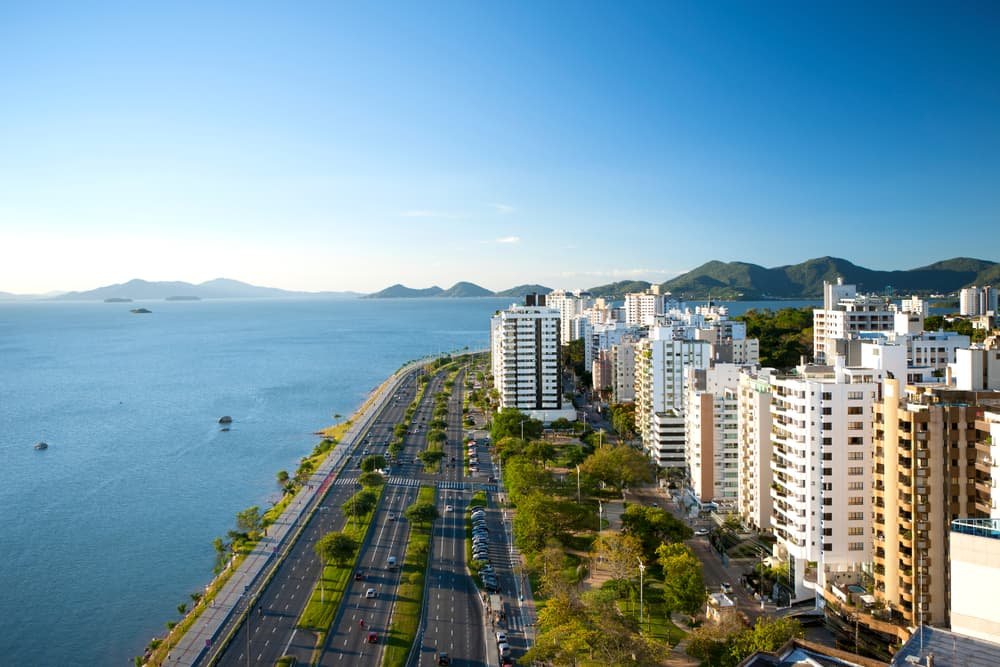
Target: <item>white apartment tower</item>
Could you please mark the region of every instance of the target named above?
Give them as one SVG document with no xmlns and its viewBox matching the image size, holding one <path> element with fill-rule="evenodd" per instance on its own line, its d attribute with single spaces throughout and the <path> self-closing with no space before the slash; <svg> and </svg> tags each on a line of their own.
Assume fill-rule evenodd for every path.
<svg viewBox="0 0 1000 667">
<path fill-rule="evenodd" d="M 653 327 L 648 338 L 637 341 L 635 365 L 636 409 L 636 428 L 650 457 L 665 467 L 684 467 L 683 415 L 684 407 L 684 373 L 687 368 L 705 369 L 710 365 L 711 345 L 705 341 L 684 340 L 674 339 L 672 327 Z M 682 435 L 679 442 L 676 437 L 678 429 Z"/>
<path fill-rule="evenodd" d="M 710 502 L 735 504 L 738 494 L 739 445 L 738 434 L 738 399 L 737 388 L 740 368 L 736 365 L 723 363 L 704 370 L 692 368 L 686 369 L 685 398 L 685 456 L 691 492 L 700 503 Z"/>
<path fill-rule="evenodd" d="M 629 325 L 649 325 L 653 323 L 656 317 L 664 314 L 667 295 L 659 293 L 659 286 L 653 285 L 645 292 L 625 294 L 625 323 Z"/>
<path fill-rule="evenodd" d="M 859 333 L 869 331 L 893 331 L 895 326 L 895 313 L 886 298 L 873 296 L 857 295 L 855 285 L 845 285 L 840 277 L 835 285 L 824 281 L 824 304 L 822 309 L 813 309 L 814 337 L 814 357 L 817 364 L 832 363 L 837 351 L 837 342 L 856 338 Z"/>
<path fill-rule="evenodd" d="M 558 310 L 561 319 L 560 326 L 560 340 L 564 344 L 574 340 L 574 332 L 572 324 L 574 318 L 581 315 L 593 305 L 593 299 L 590 293 L 578 290 L 573 292 L 562 290 L 556 290 L 546 295 L 545 300 L 548 307 Z"/>
<path fill-rule="evenodd" d="M 855 571 L 870 565 L 872 557 L 872 456 L 873 406 L 880 392 L 881 372 L 867 369 L 821 366 L 800 366 L 795 375 L 771 377 L 772 461 L 772 528 L 777 539 L 776 552 L 780 560 L 788 562 L 793 601 L 809 598 L 839 572 Z M 815 581 L 806 581 L 806 564 L 816 562 Z"/>
<path fill-rule="evenodd" d="M 561 375 L 559 367 L 559 337 L 560 319 L 558 311 L 545 306 L 545 296 L 527 295 L 524 307 L 514 304 L 509 309 L 497 312 L 491 319 L 491 335 L 492 369 L 495 386 L 499 394 L 501 408 L 516 408 L 531 414 L 560 409 L 562 392 Z"/>
<path fill-rule="evenodd" d="M 971 287 L 960 290 L 960 314 L 964 316 L 978 316 L 992 313 L 996 315 L 998 308 L 998 293 L 996 289 L 991 286 L 985 286 L 981 288 L 976 286 Z"/>
<path fill-rule="evenodd" d="M 746 370 L 740 373 L 738 384 L 738 398 L 739 464 L 737 508 L 743 523 L 759 531 L 770 532 L 772 507 L 770 491 L 772 476 L 770 464 L 772 452 L 770 403 L 771 399 L 771 379 L 775 372 L 772 368 L 755 371 Z"/>
</svg>

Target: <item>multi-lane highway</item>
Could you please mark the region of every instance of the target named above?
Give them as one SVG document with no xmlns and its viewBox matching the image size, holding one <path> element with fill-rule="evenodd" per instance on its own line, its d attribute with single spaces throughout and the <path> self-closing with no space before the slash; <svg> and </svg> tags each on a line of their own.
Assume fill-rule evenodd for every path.
<svg viewBox="0 0 1000 667">
<path fill-rule="evenodd" d="M 441 517 L 434 525 L 427 591 L 423 612 L 421 645 L 415 661 L 422 665 L 436 665 L 441 651 L 446 653 L 453 665 L 487 665 L 483 620 L 483 608 L 478 589 L 469 576 L 465 559 L 465 510 L 472 494 L 464 483 L 462 409 L 464 372 L 456 380 L 450 398 L 446 434 L 444 480 L 438 495 L 438 506 Z"/>
<path fill-rule="evenodd" d="M 383 453 L 385 446 L 376 443 L 387 443 L 391 437 L 393 426 L 403 418 L 406 408 L 416 395 L 415 375 L 411 374 L 398 387 L 393 398 L 387 401 L 371 426 L 355 445 L 355 451 L 337 477 L 332 481 L 329 493 L 323 496 L 317 511 L 306 525 L 300 538 L 292 545 L 288 554 L 270 582 L 261 594 L 254 609 L 240 625 L 233 639 L 214 664 L 237 666 L 252 664 L 273 665 L 281 655 L 292 655 L 305 664 L 309 664 L 316 637 L 310 632 L 297 629 L 296 624 L 319 577 L 320 562 L 314 551 L 314 544 L 324 533 L 343 528 L 345 521 L 340 507 L 356 490 L 357 463 L 365 453 Z"/>
<path fill-rule="evenodd" d="M 449 400 L 444 459 L 438 472 L 428 474 L 415 456 L 426 447 L 427 426 L 433 417 L 434 397 L 444 387 L 444 373 L 431 378 L 412 419 L 398 463 L 387 471 L 387 482 L 361 552 L 356 576 L 352 578 L 318 656 L 321 666 L 380 665 L 387 631 L 391 623 L 409 531 L 403 512 L 415 500 L 420 484 L 436 486 L 440 518 L 434 523 L 425 599 L 417 645 L 409 665 L 436 665 L 441 651 L 448 653 L 451 665 L 498 665 L 495 631 L 506 630 L 513 654 L 524 650 L 517 609 L 518 582 L 511 564 L 512 553 L 507 530 L 499 510 L 489 510 L 490 558 L 500 582 L 504 618 L 499 621 L 485 611 L 481 592 L 469 575 L 465 558 L 465 510 L 477 485 L 494 490 L 487 479 L 496 475 L 484 446 L 479 445 L 480 471 L 473 479 L 465 477 L 463 463 L 464 442 L 462 423 L 463 372 L 456 378 Z M 283 561 L 215 665 L 272 665 L 283 655 L 293 655 L 300 664 L 313 664 L 317 656 L 316 635 L 295 627 L 321 571 L 313 545 L 325 532 L 342 529 L 345 522 L 340 507 L 357 489 L 358 464 L 365 454 L 385 454 L 396 424 L 401 422 L 417 391 L 415 375 L 404 380 L 360 439 L 345 465 L 325 482 L 330 485 L 317 510 Z"/>
<path fill-rule="evenodd" d="M 439 373 L 431 379 L 411 421 L 411 428 L 405 438 L 399 465 L 392 470 L 369 540 L 361 547 L 360 570 L 364 579 L 351 582 L 327 638 L 320 661 L 320 665 L 376 665 L 380 662 L 386 633 L 390 623 L 409 531 L 409 524 L 401 515 L 414 500 L 422 473 L 416 456 L 425 446 L 428 421 L 432 418 L 434 395 L 443 387 L 444 377 Z M 365 597 L 369 588 L 374 589 L 374 597 Z M 369 633 L 375 633 L 375 643 L 369 641 Z M 395 558 L 395 565 L 390 565 L 390 557 Z"/>
</svg>

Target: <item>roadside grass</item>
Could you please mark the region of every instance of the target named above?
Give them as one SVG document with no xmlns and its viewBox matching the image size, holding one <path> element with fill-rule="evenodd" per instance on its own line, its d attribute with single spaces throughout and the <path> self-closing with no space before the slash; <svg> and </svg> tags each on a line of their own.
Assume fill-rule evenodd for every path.
<svg viewBox="0 0 1000 667">
<path fill-rule="evenodd" d="M 646 582 L 643 594 L 642 634 L 648 638 L 670 646 L 674 646 L 687 636 L 686 632 L 674 624 L 670 618 L 670 614 L 663 601 L 663 591 L 662 584 Z M 639 594 L 637 588 L 631 588 L 628 596 L 619 601 L 619 611 L 638 625 L 640 617 L 639 606 Z M 606 586 L 612 582 L 605 582 Z"/>
<path fill-rule="evenodd" d="M 377 501 L 374 510 L 361 517 L 356 526 L 354 522 L 349 520 L 342 531 L 354 538 L 358 545 L 353 558 L 348 565 L 340 566 L 329 562 L 324 568 L 319 581 L 313 589 L 306 607 L 298 621 L 298 627 L 325 634 L 332 623 L 337 610 L 350 581 L 351 576 L 356 567 L 361 545 L 369 529 L 373 517 L 378 507 Z M 384 487 L 380 486 L 372 489 L 380 497 Z"/>
<path fill-rule="evenodd" d="M 425 589 L 424 582 L 428 565 L 432 524 L 422 525 L 411 523 L 410 532 L 402 567 L 401 577 L 395 604 L 393 610 L 391 624 L 386 635 L 386 648 L 383 654 L 382 667 L 404 667 L 416 635 L 420 620 Z M 429 486 L 421 486 L 418 492 L 416 503 L 435 501 L 436 489 Z"/>
</svg>

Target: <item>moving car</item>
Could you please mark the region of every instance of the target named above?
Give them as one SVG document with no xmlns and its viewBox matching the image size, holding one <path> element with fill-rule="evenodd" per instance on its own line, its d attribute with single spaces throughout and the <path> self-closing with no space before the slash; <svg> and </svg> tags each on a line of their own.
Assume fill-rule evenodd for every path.
<svg viewBox="0 0 1000 667">
<path fill-rule="evenodd" d="M 395 568 L 397 564 L 397 560 L 395 556 L 389 556 L 387 560 L 387 564 L 390 569 L 394 569 Z"/>
<path fill-rule="evenodd" d="M 446 512 L 450 512 L 454 511 L 454 509 L 453 505 L 449 505 L 451 504 L 447 505 L 446 504 L 445 510 Z"/>
<path fill-rule="evenodd" d="M 371 599 L 376 598 L 377 593 L 375 589 L 373 588 L 368 588 L 365 592 L 365 598 L 367 599 Z"/>
<path fill-rule="evenodd" d="M 437 665 L 441 666 L 444 665 L 451 665 L 451 660 L 446 652 L 439 652 L 437 655 Z"/>
<path fill-rule="evenodd" d="M 370 643 L 377 643 L 377 633 L 373 632 L 369 632 L 367 636 L 367 642 Z"/>
<path fill-rule="evenodd" d="M 361 570 L 355 572 L 354 576 L 354 580 L 359 581 L 365 580 L 364 579 L 364 575 L 363 571 L 359 571 Z"/>
<path fill-rule="evenodd" d="M 706 536 L 709 534 L 709 530 L 705 528 L 700 528 L 696 530 L 695 530 L 694 534 L 697 536 Z"/>
</svg>

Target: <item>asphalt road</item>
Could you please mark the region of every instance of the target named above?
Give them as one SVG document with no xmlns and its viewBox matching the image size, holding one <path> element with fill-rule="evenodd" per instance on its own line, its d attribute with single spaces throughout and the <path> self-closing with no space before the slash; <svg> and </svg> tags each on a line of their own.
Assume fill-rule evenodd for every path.
<svg viewBox="0 0 1000 667">
<path fill-rule="evenodd" d="M 240 625 L 235 637 L 222 654 L 217 664 L 235 667 L 243 665 L 273 665 L 280 656 L 289 654 L 308 664 L 315 641 L 313 633 L 297 630 L 295 626 L 319 577 L 320 562 L 314 551 L 314 543 L 325 533 L 343 528 L 345 519 L 339 507 L 357 490 L 353 481 L 357 474 L 357 461 L 366 447 L 365 442 L 388 442 L 394 425 L 400 420 L 416 392 L 416 386 L 412 375 L 396 390 L 400 400 L 388 400 L 368 432 L 355 447 L 355 454 L 335 478 L 318 509 L 263 592 L 255 608 Z"/>
<path fill-rule="evenodd" d="M 410 664 L 435 665 L 438 651 L 446 652 L 456 667 L 486 664 L 482 605 L 477 587 L 470 577 L 465 560 L 465 510 L 473 491 L 456 487 L 464 481 L 464 436 L 462 406 L 464 387 L 464 373 L 459 373 L 450 396 L 444 467 L 442 471 L 443 483 L 438 494 L 438 507 L 441 517 L 434 526 L 427 592 L 423 611 L 421 645 L 416 659 Z"/>
<path fill-rule="evenodd" d="M 363 664 L 376 666 L 380 662 L 386 633 L 391 623 L 393 606 L 397 596 L 400 572 L 409 535 L 409 523 L 400 515 L 416 498 L 418 487 L 425 476 L 416 455 L 425 447 L 428 422 L 432 419 L 434 395 L 443 388 L 444 376 L 439 373 L 431 379 L 411 422 L 413 427 L 405 437 L 400 463 L 391 470 L 369 540 L 362 548 L 360 562 L 365 581 L 352 580 L 329 633 L 320 661 L 323 666 Z M 377 598 L 365 598 L 367 588 L 376 588 Z M 397 568 L 389 568 L 388 557 L 393 555 L 397 561 Z M 367 639 L 370 632 L 376 632 L 376 643 L 369 643 Z M 400 401 L 404 409 L 409 403 Z"/>
</svg>

